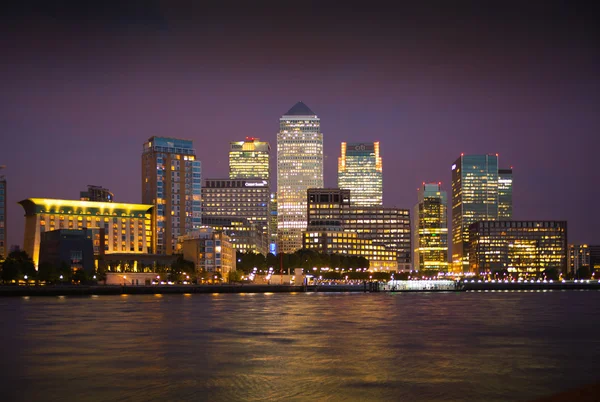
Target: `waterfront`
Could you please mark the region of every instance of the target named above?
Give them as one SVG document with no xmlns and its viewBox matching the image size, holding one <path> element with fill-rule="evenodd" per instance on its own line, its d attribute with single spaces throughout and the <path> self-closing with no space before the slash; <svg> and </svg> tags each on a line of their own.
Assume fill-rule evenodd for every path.
<svg viewBox="0 0 600 402">
<path fill-rule="evenodd" d="M 600 331 L 594 323 L 600 311 L 600 291 L 532 291 L 524 292 L 375 293 L 205 294 L 1 298 L 0 307 L 2 322 L 2 378 L 3 400 L 97 400 L 334 400 L 495 401 L 528 400 L 552 394 L 599 380 L 595 362 L 600 356 Z"/>
</svg>

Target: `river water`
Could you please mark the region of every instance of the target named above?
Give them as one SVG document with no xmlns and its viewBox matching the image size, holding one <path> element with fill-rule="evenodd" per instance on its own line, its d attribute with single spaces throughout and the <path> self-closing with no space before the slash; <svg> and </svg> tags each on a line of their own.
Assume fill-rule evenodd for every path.
<svg viewBox="0 0 600 402">
<path fill-rule="evenodd" d="M 1 333 L 0 337 L 1 401 L 75 401 L 202 400 L 215 401 L 312 400 L 347 401 L 353 400 L 428 401 L 526 401 L 599 380 L 600 364 L 600 291 L 572 291 L 512 292 L 333 294 L 326 293 L 115 296 L 0 298 Z"/>
</svg>

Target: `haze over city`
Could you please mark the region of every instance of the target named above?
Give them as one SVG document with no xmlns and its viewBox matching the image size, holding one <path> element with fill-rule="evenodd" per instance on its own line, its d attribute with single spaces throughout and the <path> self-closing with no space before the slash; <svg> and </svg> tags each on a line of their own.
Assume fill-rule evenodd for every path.
<svg viewBox="0 0 600 402">
<path fill-rule="evenodd" d="M 23 244 L 23 210 L 16 202 L 29 197 L 76 198 L 88 183 L 110 187 L 119 202 L 141 202 L 141 144 L 153 135 L 193 139 L 204 178 L 227 177 L 229 143 L 251 135 L 271 143 L 275 155 L 278 118 L 301 99 L 319 116 L 324 137 L 325 186 L 336 186 L 336 166 L 342 141 L 380 141 L 382 149 L 385 205 L 410 208 L 416 203 L 416 189 L 422 181 L 439 181 L 450 194 L 450 166 L 461 153 L 499 153 L 500 166 L 514 166 L 514 219 L 568 220 L 568 243 L 600 243 L 600 234 L 594 227 L 600 222 L 598 172 L 593 160 L 598 143 L 600 87 L 598 42 L 593 9 L 558 3 L 509 4 L 463 7 L 432 3 L 363 10 L 358 3 L 339 9 L 317 2 L 304 2 L 302 6 L 270 4 L 261 7 L 227 4 L 218 7 L 185 3 L 173 6 L 166 2 L 99 2 L 90 6 L 71 2 L 36 5 L 14 2 L 2 13 L 2 66 L 0 164 L 7 165 L 9 244 Z"/>
</svg>

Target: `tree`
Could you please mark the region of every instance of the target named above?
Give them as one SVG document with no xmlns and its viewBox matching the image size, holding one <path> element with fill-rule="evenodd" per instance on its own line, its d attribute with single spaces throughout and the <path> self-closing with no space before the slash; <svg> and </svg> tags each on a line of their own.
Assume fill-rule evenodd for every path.
<svg viewBox="0 0 600 402">
<path fill-rule="evenodd" d="M 19 266 L 18 262 L 13 259 L 9 257 L 4 261 L 1 276 L 2 274 L 2 279 L 4 283 L 10 282 L 14 280 L 18 280 L 20 273 Z"/>
<path fill-rule="evenodd" d="M 240 282 L 242 277 L 242 273 L 241 271 L 233 270 L 229 272 L 228 277 L 228 281 L 231 282 Z"/>
<path fill-rule="evenodd" d="M 176 282 L 184 280 L 188 280 L 187 276 L 191 276 L 195 277 L 195 266 L 193 262 L 184 259 L 183 255 L 180 255 L 175 262 L 173 262 L 168 270 L 168 279 L 171 281 Z"/>
<path fill-rule="evenodd" d="M 59 279 L 62 282 L 71 282 L 72 274 L 72 270 L 70 266 L 64 261 L 63 261 L 60 266 L 58 271 L 59 275 Z M 63 276 L 61 280 L 60 276 Z"/>
<path fill-rule="evenodd" d="M 18 250 L 10 253 L 3 264 L 2 275 L 2 279 L 5 283 L 15 280 L 23 279 L 26 274 L 29 279 L 34 279 L 38 276 L 33 261 L 24 250 Z"/>
<path fill-rule="evenodd" d="M 87 281 L 87 273 L 82 269 L 77 269 L 72 276 L 73 283 L 74 282 L 79 284 L 84 283 Z"/>
<path fill-rule="evenodd" d="M 580 267 L 575 276 L 578 278 L 576 279 L 590 279 L 591 277 L 591 271 L 589 267 L 590 266 L 585 265 Z"/>
<path fill-rule="evenodd" d="M 543 273 L 546 279 L 551 280 L 558 280 L 559 278 L 559 271 L 555 268 L 547 268 Z"/>
<path fill-rule="evenodd" d="M 40 263 L 38 271 L 38 278 L 42 281 L 44 281 L 48 283 L 52 283 L 56 282 L 59 278 L 59 273 L 58 268 L 48 261 L 43 261 L 45 262 Z"/>
</svg>

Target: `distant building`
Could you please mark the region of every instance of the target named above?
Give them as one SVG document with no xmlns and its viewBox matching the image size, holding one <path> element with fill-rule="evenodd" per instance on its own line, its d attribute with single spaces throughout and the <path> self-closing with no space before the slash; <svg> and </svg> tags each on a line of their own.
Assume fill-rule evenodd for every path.
<svg viewBox="0 0 600 402">
<path fill-rule="evenodd" d="M 442 190 L 440 183 L 424 183 L 418 190 L 418 201 L 413 210 L 412 228 L 414 257 L 413 258 L 413 266 L 415 270 L 428 270 L 447 271 L 448 267 L 448 239 L 447 216 L 447 197 L 446 192 Z"/>
<path fill-rule="evenodd" d="M 5 259 L 8 255 L 8 250 L 7 224 L 7 184 L 6 179 L 4 175 L 0 175 L 0 260 Z M 1 165 L 0 169 L 4 168 Z"/>
<path fill-rule="evenodd" d="M 310 188 L 323 188 L 323 135 L 320 129 L 320 120 L 315 113 L 302 102 L 298 102 L 286 113 L 280 119 L 280 130 L 277 136 L 277 213 L 278 221 L 277 248 L 279 252 L 293 253 L 302 247 L 302 232 L 306 230 L 307 224 L 307 216 L 306 191 Z"/>
<path fill-rule="evenodd" d="M 561 273 L 567 273 L 567 223 L 563 221 L 480 221 L 470 225 L 469 229 L 470 237 L 470 248 L 469 253 L 471 271 L 477 273 L 492 272 L 506 270 L 510 273 L 526 277 L 537 276 L 547 269 L 555 269 Z"/>
<path fill-rule="evenodd" d="M 44 232 L 40 234 L 40 249 L 39 260 L 40 264 L 48 263 L 57 268 L 64 264 L 70 267 L 73 273 L 81 270 L 85 272 L 89 275 L 93 275 L 95 269 L 93 240 L 94 236 L 94 230 L 85 228 L 87 229 L 61 229 Z"/>
<path fill-rule="evenodd" d="M 590 251 L 590 269 L 597 272 L 600 271 L 600 245 L 589 245 L 588 247 Z"/>
<path fill-rule="evenodd" d="M 209 225 L 206 218 L 222 217 L 245 218 L 261 232 L 261 243 L 257 251 L 266 255 L 268 248 L 270 221 L 270 193 L 268 180 L 264 179 L 205 179 L 202 190 L 203 225 Z M 228 236 L 232 237 L 232 242 L 236 243 L 236 235 L 242 232 L 229 231 Z"/>
<path fill-rule="evenodd" d="M 370 269 L 386 271 L 397 271 L 398 265 L 396 251 L 379 244 L 374 244 L 372 240 L 364 239 L 359 238 L 356 232 L 343 231 L 340 225 L 332 225 L 325 227 L 321 227 L 317 226 L 309 226 L 303 236 L 303 248 L 310 249 L 321 253 L 336 254 L 340 254 L 365 257 L 369 261 Z M 367 268 L 365 267 L 353 267 L 356 268 Z"/>
<path fill-rule="evenodd" d="M 338 187 L 344 189 L 349 189 L 351 192 L 351 197 L 353 205 L 360 206 L 383 206 L 383 190 L 382 159 L 379 154 L 380 149 L 379 142 L 359 143 L 351 143 L 341 142 L 341 155 L 338 160 Z"/>
<path fill-rule="evenodd" d="M 469 265 L 469 226 L 473 223 L 484 220 L 498 221 L 498 155 L 461 155 L 452 166 L 452 263 L 462 271 L 467 272 Z"/>
<path fill-rule="evenodd" d="M 120 253 L 143 254 L 152 253 L 154 249 L 154 231 L 153 206 L 147 204 L 109 203 L 88 201 L 34 198 L 29 198 L 19 202 L 25 211 L 24 249 L 33 260 L 37 268 L 39 261 L 41 233 L 62 229 L 88 229 L 92 234 L 94 253 L 98 255 L 104 253 Z"/>
<path fill-rule="evenodd" d="M 224 280 L 228 281 L 230 272 L 236 271 L 236 258 L 234 246 L 230 242 L 228 236 L 221 232 L 213 230 L 212 228 L 202 227 L 192 232 L 179 238 L 179 248 L 185 260 L 194 262 L 196 269 L 198 278 L 205 276 L 212 279 L 214 274 L 221 274 Z"/>
<path fill-rule="evenodd" d="M 233 142 L 230 143 L 229 159 L 229 179 L 261 179 L 270 181 L 270 152 L 271 148 L 269 143 L 259 141 L 259 138 L 250 137 L 246 137 L 245 141 Z"/>
<path fill-rule="evenodd" d="M 356 233 L 359 239 L 371 240 L 376 245 L 381 245 L 396 252 L 398 270 L 406 270 L 411 268 L 411 236 L 410 213 L 407 209 L 376 207 L 368 207 L 352 206 L 350 190 L 335 188 L 328 189 L 308 189 L 308 227 L 313 228 L 339 224 L 344 231 Z"/>
<path fill-rule="evenodd" d="M 155 206 L 156 224 L 156 253 L 161 254 L 173 254 L 176 250 L 178 237 L 187 233 L 201 226 L 201 166 L 200 161 L 196 160 L 195 150 L 192 141 L 165 137 L 152 137 L 143 144 L 142 165 L 142 203 Z"/>
<path fill-rule="evenodd" d="M 591 269 L 590 258 L 591 260 L 590 247 L 586 244 L 582 244 L 576 245 L 571 243 L 568 247 L 568 273 L 573 275 L 573 276 L 577 277 L 577 274 L 582 267 L 587 267 L 585 268 Z"/>
<path fill-rule="evenodd" d="M 508 169 L 498 169 L 498 220 L 511 220 L 513 212 L 513 173 L 512 168 Z"/>
<path fill-rule="evenodd" d="M 85 201 L 108 202 L 114 202 L 114 194 L 107 189 L 101 187 L 101 186 L 87 185 L 87 191 L 80 192 L 80 200 Z"/>
<path fill-rule="evenodd" d="M 246 218 L 242 217 L 226 216 L 204 216 L 203 219 L 204 226 L 210 227 L 214 230 L 223 232 L 229 237 L 229 241 L 236 250 L 242 252 L 249 252 L 260 253 L 266 256 L 267 250 L 267 243 L 268 239 L 264 236 L 262 230 Z"/>
</svg>

